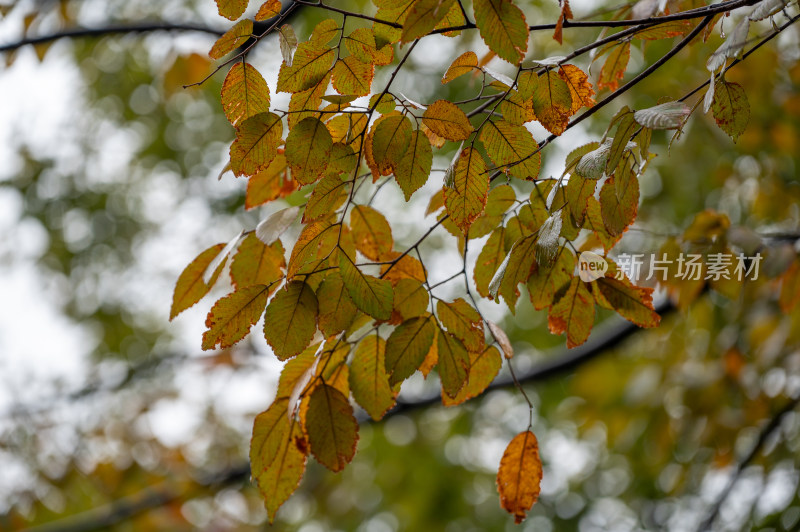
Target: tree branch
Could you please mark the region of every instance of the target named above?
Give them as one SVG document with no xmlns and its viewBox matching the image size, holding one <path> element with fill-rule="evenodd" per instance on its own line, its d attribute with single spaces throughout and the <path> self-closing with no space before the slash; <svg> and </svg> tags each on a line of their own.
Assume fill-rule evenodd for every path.
<svg viewBox="0 0 800 532">
<path fill-rule="evenodd" d="M 0 53 L 13 51 L 27 45 L 34 45 L 48 43 L 63 38 L 101 37 L 110 35 L 146 33 L 160 31 L 180 31 L 204 33 L 220 37 L 225 31 L 198 24 L 188 24 L 161 22 L 141 22 L 143 23 L 111 25 L 97 28 L 73 28 L 37 37 L 27 37 L 11 43 L 0 45 Z"/>
</svg>

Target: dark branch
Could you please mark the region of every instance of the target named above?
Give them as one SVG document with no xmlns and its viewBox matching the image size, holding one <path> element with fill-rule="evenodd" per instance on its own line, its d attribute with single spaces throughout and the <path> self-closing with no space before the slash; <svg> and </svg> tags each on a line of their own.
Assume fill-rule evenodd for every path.
<svg viewBox="0 0 800 532">
<path fill-rule="evenodd" d="M 34 45 L 48 43 L 63 38 L 74 38 L 101 37 L 111 35 L 146 33 L 160 31 L 180 31 L 205 33 L 219 37 L 223 34 L 223 30 L 208 27 L 203 25 L 160 22 L 112 25 L 98 28 L 73 28 L 38 37 L 27 37 L 11 43 L 0 45 L 0 53 L 13 51 L 27 45 Z"/>
</svg>

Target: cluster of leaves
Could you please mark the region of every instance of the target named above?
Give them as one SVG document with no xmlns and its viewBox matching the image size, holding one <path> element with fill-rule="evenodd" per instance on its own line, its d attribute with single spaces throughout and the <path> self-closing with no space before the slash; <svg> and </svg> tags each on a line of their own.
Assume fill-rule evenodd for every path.
<svg viewBox="0 0 800 532">
<path fill-rule="evenodd" d="M 637 111 L 624 107 L 613 117 L 603 138 L 572 150 L 560 178 L 540 179 L 541 149 L 578 121 L 618 95 L 634 40 L 693 39 L 710 20 L 710 14 L 700 26 L 685 20 L 657 20 L 569 55 L 525 63 L 530 31 L 522 11 L 509 0 L 473 0 L 474 25 L 456 0 L 374 0 L 377 11 L 370 25 L 347 30 L 348 13 L 341 24 L 330 18 L 318 24 L 303 43 L 283 20 L 280 2 L 269 0 L 260 7 L 255 20 L 275 19 L 267 33 L 253 36 L 253 20 L 243 19 L 215 43 L 209 55 L 218 60 L 245 46 L 233 58 L 222 88 L 222 109 L 237 133 L 230 149 L 230 171 L 247 179 L 246 208 L 255 208 L 299 191 L 308 195 L 305 205 L 279 210 L 254 229 L 204 251 L 182 272 L 175 289 L 171 318 L 193 305 L 211 290 L 228 263 L 233 292 L 215 302 L 207 318 L 203 349 L 228 348 L 244 338 L 263 315 L 265 341 L 285 364 L 274 403 L 255 419 L 250 463 L 271 517 L 300 483 L 309 453 L 332 471 L 341 471 L 355 454 L 359 428 L 349 396 L 376 421 L 394 407 L 401 383 L 415 373 L 439 372 L 444 405 L 456 405 L 482 393 L 514 353 L 504 332 L 481 315 L 467 285 L 465 298 L 446 301 L 436 296 L 417 246 L 439 224 L 455 236 L 463 256 L 466 281 L 468 241 L 489 236 L 474 265 L 474 285 L 480 296 L 505 302 L 513 313 L 524 283 L 535 309 L 547 309 L 552 333 L 565 334 L 568 348 L 584 344 L 593 328 L 596 305 L 616 312 L 642 328 L 659 325 L 650 288 L 638 287 L 618 272 L 612 260 L 605 276 L 588 283 L 575 274 L 578 254 L 591 250 L 610 251 L 638 216 L 639 178 L 653 156 L 649 150 L 652 130 L 682 129 L 692 109 L 680 100 Z M 467 75 L 483 79 L 478 96 L 462 103 L 441 99 L 423 105 L 391 91 L 391 83 L 420 39 L 433 33 L 453 37 L 475 27 L 491 52 L 484 59 L 469 51 L 455 59 L 442 77 L 443 85 Z M 430 200 L 427 214 L 437 214 L 437 223 L 413 246 L 398 250 L 388 219 L 371 205 L 354 202 L 356 190 L 391 175 L 408 201 L 430 179 L 434 150 L 452 150 L 460 142 L 441 189 Z M 541 469 L 535 436 L 529 429 L 511 440 L 501 463 L 497 481 L 502 504 L 520 522 L 538 496 Z M 705 102 L 724 131 L 736 139 L 747 123 L 747 100 L 739 86 L 714 75 L 741 52 L 748 31 L 737 28 L 708 62 L 713 80 Z M 273 30 L 278 33 L 283 60 L 275 90 L 292 94 L 287 110 L 271 109 L 269 85 L 256 68 L 245 61 L 248 48 Z M 572 60 L 592 48 L 604 59 L 596 84 Z M 235 21 L 247 10 L 248 0 L 217 0 L 220 14 Z M 513 79 L 485 66 L 495 55 L 517 68 Z M 375 69 L 394 65 L 388 85 L 373 93 Z M 302 213 L 302 230 L 288 251 L 281 237 Z M 572 15 L 566 0 L 554 32 L 557 41 Z M 525 124 L 537 122 L 552 135 L 538 142 Z M 524 199 L 519 199 L 512 178 L 533 188 Z M 593 97 L 602 90 L 614 91 L 599 104 Z"/>
</svg>

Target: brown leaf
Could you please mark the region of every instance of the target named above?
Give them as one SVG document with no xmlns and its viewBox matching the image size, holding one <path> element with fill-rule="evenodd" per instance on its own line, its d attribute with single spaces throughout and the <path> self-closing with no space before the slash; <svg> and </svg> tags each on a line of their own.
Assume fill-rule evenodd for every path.
<svg viewBox="0 0 800 532">
<path fill-rule="evenodd" d="M 538 444 L 535 434 L 530 431 L 525 431 L 514 437 L 507 447 L 501 460 L 497 476 L 497 485 L 500 498 L 501 507 L 513 515 L 517 524 L 521 523 L 525 518 L 527 512 L 538 499 L 542 474 L 542 466 L 538 449 Z"/>
</svg>

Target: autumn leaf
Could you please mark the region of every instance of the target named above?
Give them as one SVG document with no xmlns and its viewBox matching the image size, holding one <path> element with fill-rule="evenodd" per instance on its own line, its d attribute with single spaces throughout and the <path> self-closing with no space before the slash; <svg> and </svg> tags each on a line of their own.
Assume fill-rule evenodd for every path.
<svg viewBox="0 0 800 532">
<path fill-rule="evenodd" d="M 517 525 L 525 519 L 527 512 L 537 500 L 540 492 L 540 485 L 542 477 L 542 465 L 539 457 L 538 444 L 536 437 L 532 431 L 525 431 L 514 437 L 505 450 L 500 465 L 497 476 L 497 484 L 501 505 L 506 511 L 514 515 Z"/>
<path fill-rule="evenodd" d="M 334 66 L 332 73 L 332 83 L 335 90 L 341 94 L 360 96 L 367 95 L 370 93 L 374 72 L 374 65 L 371 63 L 365 63 L 351 55 L 343 59 L 339 59 Z"/>
<path fill-rule="evenodd" d="M 410 199 L 412 194 L 426 183 L 431 171 L 433 157 L 431 144 L 426 135 L 419 130 L 414 130 L 405 153 L 394 168 L 394 176 L 405 197 L 406 201 Z"/>
<path fill-rule="evenodd" d="M 396 393 L 394 389 L 389 385 L 389 378 L 385 369 L 385 342 L 378 334 L 370 335 L 359 343 L 355 350 L 350 368 L 350 386 L 354 398 L 363 409 L 376 421 L 381 419 L 386 412 L 394 406 Z"/>
<path fill-rule="evenodd" d="M 329 18 L 319 22 L 313 29 L 309 40 L 319 45 L 324 46 L 329 44 L 336 36 L 340 35 L 340 29 L 338 23 L 334 20 Z"/>
<path fill-rule="evenodd" d="M 516 66 L 523 60 L 527 51 L 529 30 L 523 12 L 509 0 L 474 0 L 473 5 L 475 20 L 482 38 L 488 47 L 500 57 Z"/>
<path fill-rule="evenodd" d="M 279 198 L 285 197 L 293 192 L 298 188 L 299 184 L 290 177 L 284 154 L 279 151 L 269 165 L 252 176 L 248 180 L 245 198 L 245 209 L 249 210 Z"/>
<path fill-rule="evenodd" d="M 333 143 L 330 133 L 324 123 L 313 117 L 304 119 L 292 128 L 286 140 L 285 157 L 291 168 L 293 177 L 302 184 L 308 184 L 317 181 L 323 174 L 327 167 Z"/>
<path fill-rule="evenodd" d="M 398 112 L 394 112 L 377 119 L 370 134 L 371 142 L 369 151 L 379 174 L 387 175 L 393 171 L 406 154 L 412 135 L 412 126 L 410 120 Z"/>
<path fill-rule="evenodd" d="M 520 179 L 535 180 L 538 176 L 541 165 L 541 156 L 538 150 L 539 146 L 529 131 L 523 126 L 512 124 L 503 120 L 488 121 L 481 130 L 479 139 L 484 146 L 490 158 L 496 167 L 508 167 L 507 172 Z"/>
<path fill-rule="evenodd" d="M 348 196 L 350 182 L 342 180 L 338 174 L 329 174 L 317 183 L 308 199 L 303 217 L 303 223 L 310 221 L 329 215 L 337 210 L 346 200 Z"/>
<path fill-rule="evenodd" d="M 278 76 L 277 91 L 282 92 L 299 92 L 313 87 L 328 74 L 336 55 L 333 49 L 316 41 L 307 41 L 300 44 L 294 53 L 292 65 L 288 66 L 285 62 L 281 65 Z"/>
<path fill-rule="evenodd" d="M 655 312 L 652 301 L 653 288 L 637 287 L 616 279 L 608 277 L 602 277 L 596 281 L 597 288 L 608 303 L 615 310 L 623 317 L 640 327 L 649 328 L 658 326 L 661 317 Z"/>
<path fill-rule="evenodd" d="M 365 257 L 377 261 L 381 259 L 392 250 L 393 244 L 391 227 L 385 217 L 375 209 L 366 205 L 358 205 L 351 210 L 350 225 L 356 247 Z"/>
<path fill-rule="evenodd" d="M 343 282 L 350 296 L 357 308 L 378 320 L 388 320 L 391 316 L 393 300 L 393 289 L 390 281 L 373 277 L 362 272 L 345 253 L 339 253 L 339 267 Z"/>
<path fill-rule="evenodd" d="M 429 350 L 434 338 L 436 327 L 433 317 L 429 314 L 405 321 L 392 332 L 387 340 L 385 354 L 385 368 L 389 378 L 390 385 L 393 386 L 411 376 L 422 364 Z"/>
<path fill-rule="evenodd" d="M 540 264 L 536 270 L 530 276 L 527 283 L 530 298 L 534 307 L 538 310 L 551 306 L 554 302 L 555 297 L 562 287 L 568 284 L 572 279 L 575 266 L 575 256 L 563 245 L 559 250 L 554 260 L 548 264 Z"/>
<path fill-rule="evenodd" d="M 341 277 L 338 272 L 334 272 L 325 277 L 317 290 L 317 295 L 319 306 L 319 327 L 325 336 L 330 336 L 345 330 L 354 320 L 358 311 L 345 287 Z"/>
<path fill-rule="evenodd" d="M 316 331 L 318 310 L 318 303 L 316 295 L 309 285 L 304 282 L 292 281 L 277 293 L 267 307 L 264 322 L 264 336 L 279 360 L 286 360 L 297 355 L 305 349 L 311 341 Z"/>
<path fill-rule="evenodd" d="M 280 0 L 266 0 L 260 7 L 258 11 L 255 16 L 255 21 L 263 21 L 275 17 L 280 14 L 282 7 Z"/>
<path fill-rule="evenodd" d="M 358 439 L 358 425 L 347 397 L 335 388 L 324 383 L 315 388 L 310 397 L 305 417 L 306 429 L 311 452 L 319 462 L 329 469 L 335 472 L 341 471 L 352 459 L 355 453 Z"/>
<path fill-rule="evenodd" d="M 489 285 L 498 268 L 503 261 L 506 255 L 504 244 L 504 226 L 499 226 L 491 233 L 489 238 L 484 245 L 476 261 L 473 273 L 473 278 L 479 294 L 484 297 L 489 297 Z"/>
<path fill-rule="evenodd" d="M 568 204 L 569 211 L 574 221 L 580 226 L 582 226 L 585 215 L 588 205 L 588 198 L 594 195 L 597 183 L 597 181 L 592 179 L 586 179 L 578 175 L 573 175 L 569 180 L 564 188 L 565 194 Z"/>
<path fill-rule="evenodd" d="M 471 72 L 475 69 L 478 69 L 478 62 L 477 55 L 472 51 L 467 51 L 453 61 L 448 68 L 441 81 L 442 84 L 446 84 L 463 75 Z"/>
<path fill-rule="evenodd" d="M 210 291 L 218 278 L 225 264 L 227 257 L 220 262 L 207 283 L 203 279 L 208 267 L 225 247 L 224 242 L 208 248 L 196 257 L 183 271 L 178 278 L 173 294 L 172 304 L 170 312 L 170 321 L 182 312 L 195 304 Z"/>
<path fill-rule="evenodd" d="M 273 113 L 268 112 L 258 114 L 243 121 L 236 127 L 236 137 L 230 149 L 231 166 L 236 176 L 245 175 L 251 176 L 268 167 L 277 154 L 277 149 L 282 137 L 282 123 L 280 117 Z"/>
<path fill-rule="evenodd" d="M 256 284 L 271 285 L 281 279 L 286 265 L 283 246 L 279 239 L 268 245 L 258 239 L 254 231 L 242 240 L 232 261 L 230 271 L 232 283 L 237 290 L 243 287 Z"/>
<path fill-rule="evenodd" d="M 375 35 L 370 28 L 357 28 L 350 33 L 344 40 L 345 45 L 350 54 L 366 64 L 389 65 L 394 57 L 392 45 L 386 45 L 379 49 L 376 44 Z"/>
<path fill-rule="evenodd" d="M 497 375 L 502 365 L 502 358 L 498 350 L 493 346 L 487 346 L 484 350 L 477 352 L 469 352 L 469 362 L 468 377 L 467 381 L 459 391 L 454 398 L 449 397 L 446 393 L 442 395 L 442 403 L 446 406 L 455 406 L 482 394 L 491 383 Z"/>
<path fill-rule="evenodd" d="M 639 189 L 639 183 L 636 177 L 632 176 L 622 195 L 618 194 L 615 184 L 614 177 L 609 178 L 603 185 L 600 192 L 600 209 L 604 226 L 610 235 L 620 235 L 635 219 L 638 211 Z"/>
<path fill-rule="evenodd" d="M 535 252 L 538 234 L 529 234 L 516 241 L 497 270 L 489 285 L 490 297 L 494 298 L 499 294 L 504 298 L 511 312 L 515 313 L 516 304 L 519 296 L 518 284 L 527 281 L 536 263 Z"/>
<path fill-rule="evenodd" d="M 426 277 L 425 272 L 420 261 L 412 256 L 408 253 L 401 254 L 401 252 L 396 251 L 392 251 L 386 254 L 384 258 L 389 263 L 381 265 L 381 277 L 389 281 L 395 286 L 401 279 L 414 279 L 422 282 L 426 282 Z"/>
<path fill-rule="evenodd" d="M 557 21 L 553 36 L 553 39 L 557 41 L 559 44 L 563 44 L 562 32 L 563 30 L 563 25 L 566 20 L 573 18 L 573 14 L 569 4 L 569 0 L 563 0 L 561 3 L 561 8 L 559 17 Z"/>
<path fill-rule="evenodd" d="M 246 19 L 237 23 L 217 40 L 212 47 L 208 55 L 213 59 L 220 59 L 242 45 L 252 36 L 253 28 L 253 21 Z"/>
<path fill-rule="evenodd" d="M 593 98 L 595 92 L 590 81 L 588 79 L 588 75 L 574 65 L 569 64 L 565 64 L 560 66 L 558 73 L 559 77 L 566 83 L 569 89 L 572 103 L 571 112 L 573 114 L 577 112 L 581 107 L 592 107 L 597 103 Z"/>
<path fill-rule="evenodd" d="M 619 85 L 619 81 L 623 79 L 630 57 L 630 41 L 626 41 L 612 48 L 601 69 L 597 85 L 600 90 L 606 88 L 612 91 L 616 90 Z"/>
<path fill-rule="evenodd" d="M 428 307 L 429 301 L 429 293 L 419 280 L 413 279 L 405 278 L 399 280 L 396 284 L 393 313 L 391 323 L 398 324 L 409 319 L 423 315 Z"/>
<path fill-rule="evenodd" d="M 444 187 L 444 200 L 447 213 L 456 225 L 466 233 L 470 225 L 482 212 L 488 197 L 489 182 L 484 161 L 479 152 L 472 148 L 466 148 L 460 154 L 453 171 L 453 185 Z"/>
<path fill-rule="evenodd" d="M 493 336 L 502 350 L 503 354 L 506 359 L 511 359 L 514 355 L 513 347 L 508 337 L 503 329 L 493 322 L 488 319 L 486 322 Z"/>
<path fill-rule="evenodd" d="M 685 121 L 691 113 L 691 108 L 682 102 L 667 102 L 653 107 L 637 111 L 633 114 L 637 123 L 647 128 L 654 129 L 674 129 L 682 127 Z"/>
<path fill-rule="evenodd" d="M 251 285 L 235 291 L 217 301 L 207 316 L 205 325 L 208 329 L 203 335 L 202 350 L 210 350 L 218 346 L 222 349 L 230 347 L 245 337 L 249 332 L 251 326 L 257 322 L 264 311 L 268 297 L 268 288 L 264 285 Z"/>
<path fill-rule="evenodd" d="M 567 333 L 567 347 L 571 349 L 584 343 L 588 338 L 594 322 L 594 299 L 587 285 L 577 277 L 573 277 L 566 291 L 550 309 L 548 317 L 548 325 L 551 333 L 558 334 Z"/>
<path fill-rule="evenodd" d="M 469 351 L 479 352 L 483 350 L 485 338 L 482 318 L 478 312 L 461 297 L 449 303 L 441 300 L 437 302 L 437 314 L 442 324 L 448 332 L 460 340 Z"/>
<path fill-rule="evenodd" d="M 218 10 L 220 15 L 230 20 L 236 20 L 244 13 L 250 0 L 216 0 Z"/>
<path fill-rule="evenodd" d="M 458 141 L 467 139 L 474 129 L 465 113 L 456 105 L 446 100 L 437 100 L 427 107 L 422 118 L 424 124 L 439 136 L 452 141 Z"/>
<path fill-rule="evenodd" d="M 452 6 L 455 4 L 455 0 L 415 0 L 412 5 L 404 21 L 401 36 L 402 42 L 409 42 L 427 35 L 447 14 Z"/>
<path fill-rule="evenodd" d="M 750 106 L 745 92 L 741 85 L 727 82 L 723 79 L 718 79 L 714 88 L 714 97 L 711 109 L 717 125 L 736 142 L 738 138 L 746 129 L 750 116 Z"/>
<path fill-rule="evenodd" d="M 468 375 L 469 363 L 469 355 L 467 349 L 461 341 L 450 333 L 439 330 L 437 336 L 438 369 L 444 395 L 454 398 L 465 384 Z"/>
<path fill-rule="evenodd" d="M 330 73 L 328 73 L 317 82 L 307 89 L 292 94 L 290 98 L 287 118 L 287 122 L 290 129 L 306 118 L 311 117 L 322 119 L 322 114 L 317 111 L 322 103 L 326 91 L 330 81 Z"/>
<path fill-rule="evenodd" d="M 565 131 L 572 113 L 572 99 L 570 89 L 566 82 L 556 72 L 548 71 L 539 76 L 533 95 L 533 108 L 537 118 L 544 128 L 554 134 L 559 135 Z"/>
<path fill-rule="evenodd" d="M 263 112 L 269 112 L 270 98 L 269 89 L 266 82 L 259 72 L 248 63 L 236 63 L 229 71 L 224 81 L 221 92 L 221 99 L 224 112 L 229 121 L 234 126 L 241 121 Z"/>
</svg>

